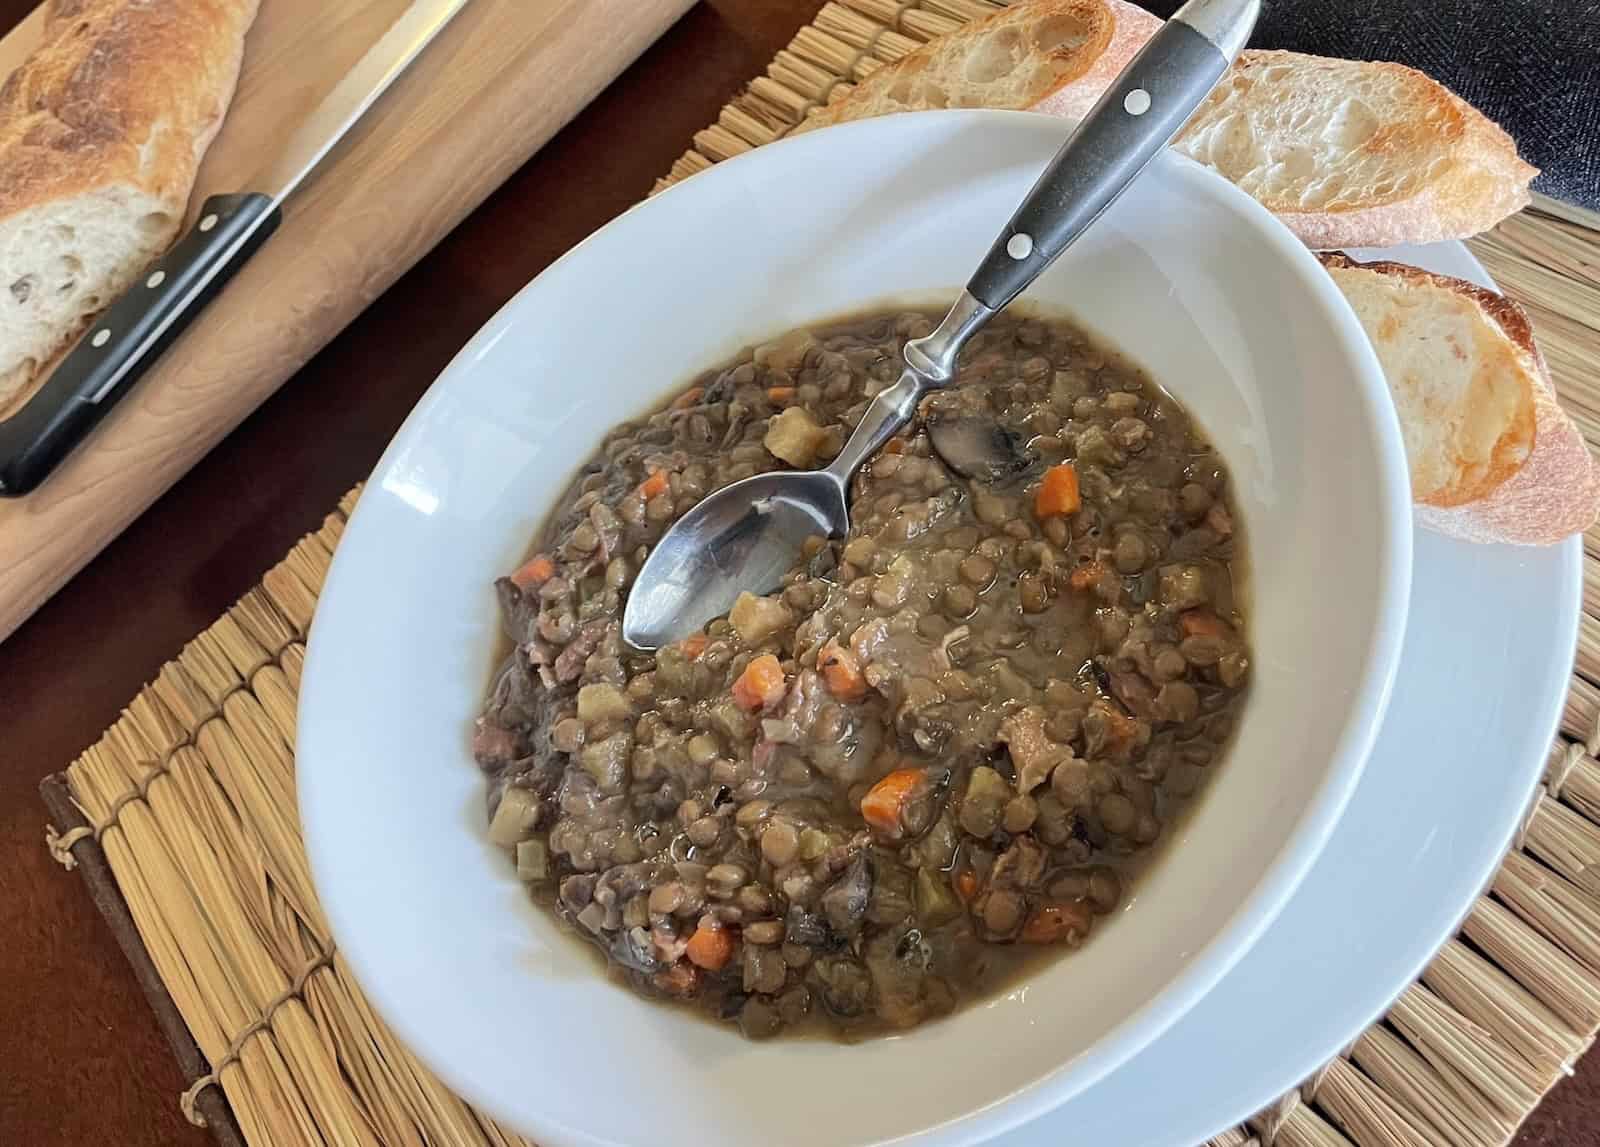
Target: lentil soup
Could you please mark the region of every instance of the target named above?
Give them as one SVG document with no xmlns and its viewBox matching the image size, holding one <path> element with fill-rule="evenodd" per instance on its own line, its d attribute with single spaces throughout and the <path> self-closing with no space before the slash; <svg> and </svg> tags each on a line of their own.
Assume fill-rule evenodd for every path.
<svg viewBox="0 0 1600 1147">
<path fill-rule="evenodd" d="M 641 993 L 685 1001 L 757 1038 L 815 1023 L 847 1036 L 913 1027 L 1003 983 L 1032 960 L 1078 948 L 1124 897 L 1125 884 L 1224 752 L 1247 691 L 1248 654 L 1238 581 L 1245 562 L 1223 464 L 1178 403 L 1068 322 L 1002 314 L 966 348 L 956 383 L 924 400 L 915 423 L 864 466 L 852 489 L 852 531 L 840 540 L 813 539 L 778 593 L 742 596 L 729 615 L 679 644 L 645 655 L 624 645 L 619 625 L 631 578 L 660 534 L 708 492 L 758 471 L 819 466 L 836 454 L 872 395 L 898 378 L 903 341 L 929 332 L 933 316 L 900 310 L 784 335 L 703 376 L 661 411 L 615 428 L 556 508 L 535 553 L 496 586 L 510 648 L 473 733 L 473 755 L 490 778 L 490 837 L 514 852 L 519 877 Z"/>
</svg>

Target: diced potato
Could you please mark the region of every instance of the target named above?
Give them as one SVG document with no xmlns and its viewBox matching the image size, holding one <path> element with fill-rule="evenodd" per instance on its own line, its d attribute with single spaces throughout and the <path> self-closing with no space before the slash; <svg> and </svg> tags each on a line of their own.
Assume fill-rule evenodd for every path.
<svg viewBox="0 0 1600 1147">
<path fill-rule="evenodd" d="M 549 878 L 549 861 L 547 845 L 542 841 L 531 839 L 518 842 L 516 849 L 517 874 L 520 879 L 529 882 L 543 882 Z"/>
<path fill-rule="evenodd" d="M 632 749 L 632 737 L 626 733 L 617 733 L 599 742 L 587 745 L 579 753 L 579 764 L 591 776 L 602 791 L 607 793 L 619 791 L 626 777 L 626 768 Z"/>
<path fill-rule="evenodd" d="M 537 823 L 539 812 L 538 798 L 529 790 L 514 786 L 506 788 L 490 823 L 489 836 L 492 842 L 503 847 L 512 847 L 530 837 Z"/>
<path fill-rule="evenodd" d="M 760 597 L 745 591 L 740 595 L 729 614 L 729 621 L 745 643 L 749 645 L 758 644 L 774 633 L 787 627 L 793 623 L 793 613 L 778 598 Z"/>
<path fill-rule="evenodd" d="M 764 440 L 764 447 L 777 458 L 795 467 L 806 468 L 814 464 L 819 446 L 826 433 L 803 408 L 796 406 L 787 408 L 770 420 Z"/>
<path fill-rule="evenodd" d="M 586 723 L 621 719 L 631 716 L 632 708 L 626 696 L 619 687 L 608 683 L 585 685 L 579 689 L 577 701 L 577 716 Z"/>
</svg>

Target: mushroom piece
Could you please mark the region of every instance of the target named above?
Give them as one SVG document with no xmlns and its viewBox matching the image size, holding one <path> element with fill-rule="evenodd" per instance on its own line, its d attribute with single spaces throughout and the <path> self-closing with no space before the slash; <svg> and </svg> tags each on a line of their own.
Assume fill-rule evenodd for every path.
<svg viewBox="0 0 1600 1147">
<path fill-rule="evenodd" d="M 1022 437 L 989 417 L 971 413 L 936 411 L 928 413 L 925 424 L 932 449 L 952 471 L 966 478 L 992 484 L 1020 474 L 1036 461 L 1037 456 L 1025 446 Z"/>
<path fill-rule="evenodd" d="M 862 853 L 821 897 L 821 906 L 825 917 L 836 933 L 845 936 L 852 936 L 859 931 L 870 901 L 873 883 L 873 868 L 867 856 Z"/>
</svg>

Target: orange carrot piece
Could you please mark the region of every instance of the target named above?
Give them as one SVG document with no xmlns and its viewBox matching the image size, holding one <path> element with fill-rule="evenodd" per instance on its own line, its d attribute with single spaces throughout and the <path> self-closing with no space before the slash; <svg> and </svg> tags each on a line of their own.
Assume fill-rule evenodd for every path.
<svg viewBox="0 0 1600 1147">
<path fill-rule="evenodd" d="M 975 898 L 978 890 L 978 880 L 975 872 L 970 869 L 964 869 L 955 877 L 954 886 L 957 894 L 964 902 L 969 903 Z"/>
<path fill-rule="evenodd" d="M 774 654 L 764 654 L 752 660 L 732 686 L 732 695 L 739 706 L 752 711 L 759 710 L 782 699 L 785 689 L 785 677 L 780 663 Z"/>
<path fill-rule="evenodd" d="M 854 654 L 831 638 L 818 653 L 818 667 L 830 692 L 837 698 L 844 701 L 858 701 L 867 693 L 867 682 Z"/>
<path fill-rule="evenodd" d="M 657 470 L 649 475 L 638 487 L 639 496 L 647 501 L 669 490 L 669 480 L 666 470 Z"/>
<path fill-rule="evenodd" d="M 890 773 L 873 785 L 861 800 L 860 812 L 869 826 L 891 837 L 898 837 L 903 831 L 902 817 L 904 810 L 926 783 L 926 774 L 922 768 L 901 768 Z"/>
<path fill-rule="evenodd" d="M 1226 637 L 1231 635 L 1230 627 L 1211 610 L 1206 608 L 1199 608 L 1186 611 L 1180 615 L 1179 621 L 1180 629 L 1184 636 L 1203 636 Z"/>
<path fill-rule="evenodd" d="M 692 387 L 681 394 L 671 402 L 671 409 L 685 409 L 697 405 L 704 394 L 704 387 Z"/>
<path fill-rule="evenodd" d="M 908 442 L 904 437 L 897 436 L 891 438 L 883 447 L 883 453 L 899 455 L 905 452 Z"/>
<path fill-rule="evenodd" d="M 789 403 L 795 398 L 796 388 L 792 386 L 774 386 L 767 389 L 767 396 L 772 403 L 781 405 Z"/>
<path fill-rule="evenodd" d="M 679 647 L 690 660 L 697 659 L 704 651 L 708 643 L 708 637 L 701 632 L 690 636 L 679 642 Z"/>
<path fill-rule="evenodd" d="M 1099 582 L 1106 572 L 1106 567 L 1098 561 L 1093 561 L 1080 566 L 1073 571 L 1069 578 L 1069 584 L 1073 590 L 1084 591 L 1091 589 Z"/>
<path fill-rule="evenodd" d="M 1035 516 L 1041 520 L 1052 516 L 1074 514 L 1081 508 L 1081 498 L 1077 472 L 1071 463 L 1062 463 L 1051 467 L 1046 472 L 1035 496 Z"/>
<path fill-rule="evenodd" d="M 712 928 L 701 924 L 688 941 L 686 955 L 693 964 L 708 971 L 716 971 L 726 966 L 732 957 L 734 948 L 734 939 L 729 931 L 719 928 Z"/>
<path fill-rule="evenodd" d="M 1089 909 L 1075 901 L 1067 904 L 1044 905 L 1037 909 L 1024 924 L 1020 937 L 1023 942 L 1035 944 L 1051 944 L 1073 939 L 1082 939 L 1088 932 L 1092 924 L 1092 915 Z"/>
<path fill-rule="evenodd" d="M 511 574 L 510 579 L 519 589 L 524 590 L 541 586 L 555 574 L 555 567 L 551 558 L 543 553 L 535 556 Z"/>
</svg>

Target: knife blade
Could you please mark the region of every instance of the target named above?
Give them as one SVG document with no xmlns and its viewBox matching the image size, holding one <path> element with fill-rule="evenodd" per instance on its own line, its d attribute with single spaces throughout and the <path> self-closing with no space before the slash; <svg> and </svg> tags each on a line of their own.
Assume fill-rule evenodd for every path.
<svg viewBox="0 0 1600 1147">
<path fill-rule="evenodd" d="M 283 151 L 249 184 L 256 190 L 211 196 L 201 206 L 195 225 L 164 256 L 142 272 L 140 280 L 96 317 L 86 333 L 21 409 L 0 424 L 0 496 L 17 497 L 32 491 L 66 458 L 280 225 L 283 205 L 351 129 L 469 0 L 414 0 L 299 126 Z"/>
</svg>

